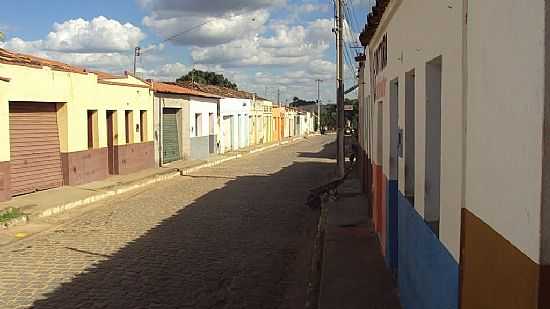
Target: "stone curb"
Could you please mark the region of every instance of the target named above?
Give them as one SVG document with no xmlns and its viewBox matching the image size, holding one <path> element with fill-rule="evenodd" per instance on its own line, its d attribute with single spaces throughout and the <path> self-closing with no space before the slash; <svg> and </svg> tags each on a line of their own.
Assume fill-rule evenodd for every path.
<svg viewBox="0 0 550 309">
<path fill-rule="evenodd" d="M 239 159 L 248 154 L 253 154 L 265 151 L 279 146 L 288 144 L 303 140 L 303 136 L 279 143 L 252 150 L 243 154 L 237 154 L 233 156 L 225 158 L 183 169 L 174 168 L 173 170 L 160 174 L 156 174 L 130 183 L 119 186 L 113 186 L 106 189 L 103 189 L 101 193 L 79 200 L 73 201 L 52 207 L 37 213 L 30 215 L 29 217 L 25 216 L 24 222 L 16 222 L 17 225 L 26 223 L 33 218 L 44 218 L 56 215 L 75 208 L 85 206 L 94 203 L 125 193 L 129 192 L 157 183 L 169 180 L 181 176 L 185 176 L 202 169 L 219 165 L 229 161 Z M 10 224 L 7 226 L 12 226 L 16 224 Z"/>
</svg>

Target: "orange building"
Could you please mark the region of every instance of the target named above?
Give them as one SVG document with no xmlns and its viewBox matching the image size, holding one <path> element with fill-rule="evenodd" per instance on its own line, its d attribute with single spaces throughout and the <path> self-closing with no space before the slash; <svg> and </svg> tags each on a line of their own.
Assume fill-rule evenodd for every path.
<svg viewBox="0 0 550 309">
<path fill-rule="evenodd" d="M 284 137 L 285 112 L 285 108 L 283 107 L 274 107 L 272 110 L 273 114 L 273 118 L 274 124 L 273 129 L 273 141 L 281 141 Z"/>
</svg>

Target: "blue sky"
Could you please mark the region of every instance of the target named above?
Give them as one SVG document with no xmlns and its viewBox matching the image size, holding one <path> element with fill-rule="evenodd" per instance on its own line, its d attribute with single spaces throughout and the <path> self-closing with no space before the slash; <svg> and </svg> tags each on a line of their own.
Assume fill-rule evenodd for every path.
<svg viewBox="0 0 550 309">
<path fill-rule="evenodd" d="M 133 48 L 140 45 L 144 52 L 138 63 L 138 70 L 144 77 L 160 80 L 173 80 L 194 68 L 219 72 L 237 82 L 240 88 L 274 99 L 276 89 L 280 89 L 284 100 L 297 96 L 309 99 L 316 98 L 315 78 L 325 80 L 322 93 L 324 101 L 332 101 L 334 97 L 334 36 L 331 32 L 333 20 L 333 0 L 236 0 L 97 0 L 91 1 L 49 0 L 47 6 L 43 0 L 6 1 L 0 13 L 0 30 L 6 34 L 5 42 L 0 44 L 4 48 L 51 58 L 76 65 L 116 73 L 131 69 Z M 346 0 L 349 9 L 348 46 L 358 44 L 353 42 L 364 23 L 366 15 L 373 0 Z M 205 22 L 207 24 L 167 42 L 161 44 L 166 38 Z M 354 82 L 351 66 L 347 66 L 346 80 L 349 86 Z"/>
</svg>

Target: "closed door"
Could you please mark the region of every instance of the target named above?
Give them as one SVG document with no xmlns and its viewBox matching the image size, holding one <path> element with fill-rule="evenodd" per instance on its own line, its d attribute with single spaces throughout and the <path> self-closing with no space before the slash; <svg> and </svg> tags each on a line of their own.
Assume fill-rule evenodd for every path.
<svg viewBox="0 0 550 309">
<path fill-rule="evenodd" d="M 181 160 L 181 155 L 179 139 L 179 132 L 177 118 L 178 109 L 163 109 L 163 130 L 162 134 L 163 146 L 163 163 L 167 163 L 179 160 Z"/>
<path fill-rule="evenodd" d="M 232 134 L 231 118 L 233 117 L 228 116 L 224 116 L 222 122 L 223 138 L 224 148 L 224 152 L 226 151 L 230 151 L 232 148 Z"/>
<path fill-rule="evenodd" d="M 106 117 L 107 125 L 107 137 L 108 159 L 108 164 L 109 174 L 113 175 L 116 173 L 115 166 L 115 151 L 114 147 L 115 143 L 115 123 L 116 111 L 107 111 Z"/>
<path fill-rule="evenodd" d="M 21 194 L 63 186 L 63 179 L 57 118 L 57 109 L 54 103 L 17 103 L 10 103 L 9 110 L 10 134 L 10 148 L 11 160 L 10 165 L 11 187 L 13 195 Z"/>
</svg>

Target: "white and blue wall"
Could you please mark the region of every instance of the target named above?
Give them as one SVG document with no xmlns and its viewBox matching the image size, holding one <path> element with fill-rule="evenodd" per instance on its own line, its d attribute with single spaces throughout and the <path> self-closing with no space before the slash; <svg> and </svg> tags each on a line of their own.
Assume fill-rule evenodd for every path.
<svg viewBox="0 0 550 309">
<path fill-rule="evenodd" d="M 414 1 L 392 0 L 388 5 L 376 33 L 369 44 L 369 59 L 374 59 L 374 52 L 387 35 L 387 66 L 375 74 L 372 60 L 370 64 L 371 78 L 369 116 L 373 121 L 371 135 L 374 141 L 370 156 L 373 160 L 373 219 L 387 264 L 394 274 L 399 286 L 402 304 L 407 309 L 423 309 L 458 308 L 459 290 L 460 230 L 463 184 L 463 94 L 462 23 L 464 16 L 463 1 L 420 0 Z"/>
<path fill-rule="evenodd" d="M 216 140 L 216 136 L 219 135 L 218 118 L 218 99 L 200 98 L 202 97 L 189 96 L 189 114 L 190 123 L 189 127 L 190 141 L 190 159 L 194 160 L 199 159 L 204 159 L 213 153 L 212 150 L 212 139 Z M 196 115 L 201 115 L 199 124 L 196 123 Z M 197 125 L 200 125 L 201 129 L 198 129 Z M 211 115 L 215 118 L 211 119 Z"/>
</svg>

